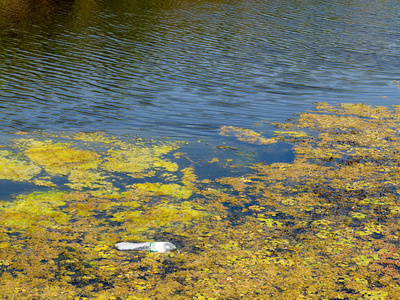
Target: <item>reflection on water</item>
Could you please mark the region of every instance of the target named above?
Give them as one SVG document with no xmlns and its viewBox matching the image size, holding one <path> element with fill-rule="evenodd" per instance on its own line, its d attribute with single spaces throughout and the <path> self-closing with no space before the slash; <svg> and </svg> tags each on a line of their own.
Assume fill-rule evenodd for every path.
<svg viewBox="0 0 400 300">
<path fill-rule="evenodd" d="M 95 131 L 100 129 L 115 134 L 167 135 L 177 138 L 216 136 L 218 128 L 223 125 L 250 127 L 261 120 L 281 121 L 307 108 L 315 101 L 342 102 L 362 102 L 387 105 L 395 104 L 400 90 L 389 83 L 399 78 L 400 62 L 398 55 L 400 48 L 398 25 L 399 4 L 393 1 L 276 1 L 128 1 L 38 0 L 22 1 L 0 0 L 0 62 L 0 123 L 3 131 L 37 129 Z"/>
</svg>

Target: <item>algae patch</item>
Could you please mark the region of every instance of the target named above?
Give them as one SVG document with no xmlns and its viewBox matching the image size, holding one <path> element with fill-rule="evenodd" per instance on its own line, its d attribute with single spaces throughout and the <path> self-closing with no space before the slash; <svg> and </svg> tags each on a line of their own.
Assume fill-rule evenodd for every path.
<svg viewBox="0 0 400 300">
<path fill-rule="evenodd" d="M 4 227 L 15 233 L 19 230 L 35 230 L 47 228 L 57 228 L 58 225 L 67 224 L 70 218 L 70 216 L 62 211 L 59 207 L 66 204 L 62 199 L 64 193 L 60 192 L 52 191 L 50 192 L 37 192 L 27 195 L 17 197 L 16 200 L 10 203 L 3 204 L 1 210 L 0 224 Z"/>
<path fill-rule="evenodd" d="M 260 133 L 254 131 L 249 129 L 236 127 L 234 126 L 223 126 L 220 130 L 220 134 L 224 136 L 227 136 L 232 135 L 238 138 L 238 140 L 245 142 L 263 145 L 275 143 L 277 142 L 277 139 L 272 137 L 273 138 L 266 138 L 262 137 Z"/>
<path fill-rule="evenodd" d="M 388 108 L 354 104 L 334 106 L 319 102 L 313 110 L 305 112 L 289 122 L 273 125 L 277 128 L 272 138 L 245 129 L 225 128 L 222 132 L 236 137 L 243 143 L 257 143 L 266 148 L 271 141 L 292 144 L 295 157 L 292 162 L 256 163 L 249 165 L 250 171 L 239 173 L 230 168 L 218 178 L 205 178 L 198 174 L 199 164 L 181 153 L 173 153 L 180 144 L 160 143 L 146 144 L 141 141 L 125 141 L 102 134 L 76 134 L 59 137 L 49 135 L 40 137 L 19 136 L 10 152 L 3 152 L 3 165 L 18 165 L 18 169 L 34 170 L 21 180 L 46 183 L 59 176 L 64 178 L 70 188 L 15 196 L 15 200 L 2 204 L 0 222 L 0 295 L 5 298 L 11 294 L 20 299 L 207 299 L 400 299 L 399 203 L 400 145 L 400 107 Z M 157 253 L 121 253 L 112 247 L 119 241 L 156 241 L 164 240 L 174 242 L 181 251 L 164 255 Z M 225 164 L 232 159 L 224 149 L 216 147 L 212 156 L 205 160 L 208 167 Z M 225 160 L 215 159 L 219 151 L 225 151 Z M 44 161 L 44 153 L 48 153 L 53 163 Z M 188 165 L 181 165 L 180 157 L 188 158 Z M 56 149 L 56 154 L 50 154 L 50 145 Z M 77 154 L 75 160 L 68 153 Z"/>
<path fill-rule="evenodd" d="M 88 190 L 96 194 L 116 192 L 120 189 L 113 184 L 121 176 L 136 178 L 154 177 L 158 171 L 166 171 L 174 173 L 179 169 L 178 164 L 165 158 L 169 153 L 179 149 L 181 142 L 165 142 L 153 143 L 140 140 L 123 140 L 108 136 L 101 133 L 95 134 L 71 134 L 42 136 L 38 133 L 35 138 L 28 136 L 13 140 L 13 146 L 19 153 L 15 154 L 10 151 L 0 151 L 0 162 L 3 166 L 0 174 L 0 178 L 17 181 L 29 181 L 42 186 L 56 186 L 52 180 L 58 178 L 63 178 L 68 181 L 64 184 L 73 190 Z M 67 140 L 64 142 L 56 141 L 61 139 Z"/>
<path fill-rule="evenodd" d="M 188 199 L 192 194 L 192 189 L 189 188 L 185 186 L 183 186 L 176 184 L 172 184 L 150 183 L 139 183 L 134 185 L 134 188 L 139 191 L 148 192 L 149 192 L 155 195 L 167 195 L 183 199 Z"/>
<path fill-rule="evenodd" d="M 118 149 L 112 149 L 108 150 L 107 157 L 103 167 L 106 170 L 112 172 L 123 172 L 133 177 L 142 177 L 152 173 L 156 169 L 164 169 L 170 172 L 174 172 L 178 170 L 178 164 L 162 158 L 162 156 L 167 154 L 172 151 L 178 149 L 176 144 L 172 144 L 157 145 L 150 147 L 139 147 L 135 145 L 126 144 Z"/>
<path fill-rule="evenodd" d="M 10 151 L 2 150 L 0 153 L 0 179 L 20 182 L 24 181 L 28 181 L 40 173 L 42 169 L 35 164 L 22 159 Z"/>
<path fill-rule="evenodd" d="M 70 144 L 64 143 L 56 143 L 48 140 L 44 142 L 32 139 L 18 140 L 18 145 L 24 149 L 24 154 L 35 164 L 42 167 L 51 175 L 67 175 L 71 169 L 80 170 L 85 170 L 97 168 L 99 161 L 99 155 L 96 153 L 91 151 L 73 148 Z"/>
</svg>

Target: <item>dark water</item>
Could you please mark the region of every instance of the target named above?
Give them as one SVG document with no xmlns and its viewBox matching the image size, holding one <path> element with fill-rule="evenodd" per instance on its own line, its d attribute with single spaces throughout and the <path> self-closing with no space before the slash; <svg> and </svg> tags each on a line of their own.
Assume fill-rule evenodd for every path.
<svg viewBox="0 0 400 300">
<path fill-rule="evenodd" d="M 221 125 L 231 125 L 251 128 L 262 120 L 282 121 L 311 107 L 314 102 L 363 102 L 375 105 L 399 104 L 400 88 L 391 82 L 400 78 L 400 1 L 307 0 L 303 1 L 257 0 L 236 1 L 178 0 L 137 0 L 0 0 L 0 132 L 17 130 L 98 131 L 121 135 L 167 136 L 181 139 L 216 138 Z"/>
</svg>

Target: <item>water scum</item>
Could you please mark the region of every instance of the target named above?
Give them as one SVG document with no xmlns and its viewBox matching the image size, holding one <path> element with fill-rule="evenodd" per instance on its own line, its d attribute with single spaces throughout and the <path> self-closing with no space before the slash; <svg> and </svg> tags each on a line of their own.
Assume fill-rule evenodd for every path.
<svg viewBox="0 0 400 300">
<path fill-rule="evenodd" d="M 293 163 L 252 164 L 250 173 L 211 179 L 199 179 L 196 175 L 197 164 L 182 164 L 182 153 L 177 153 L 180 143 L 145 143 L 139 140 L 128 142 L 98 133 L 57 136 L 43 135 L 18 137 L 13 142 L 13 146 L 0 152 L 1 180 L 32 182 L 50 187 L 45 190 L 15 196 L 11 201 L 2 203 L 0 218 L 0 294 L 3 299 L 400 299 L 399 203 L 400 167 L 400 105 L 390 108 L 351 104 L 336 106 L 320 103 L 313 110 L 302 114 L 293 122 L 274 124 L 277 128 L 274 138 L 264 138 L 254 131 L 236 128 L 223 128 L 221 134 L 234 136 L 245 142 L 256 143 L 266 147 L 275 142 L 292 143 L 295 154 Z M 167 254 L 118 252 L 113 246 L 118 241 L 150 241 L 167 240 L 179 246 L 180 252 Z M 209 163 L 220 163 L 218 158 L 210 159 Z"/>
</svg>

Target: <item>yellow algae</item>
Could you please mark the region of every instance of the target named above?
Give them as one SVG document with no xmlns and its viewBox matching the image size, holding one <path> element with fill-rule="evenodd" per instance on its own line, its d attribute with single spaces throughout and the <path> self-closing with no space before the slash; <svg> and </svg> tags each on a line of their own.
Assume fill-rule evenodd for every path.
<svg viewBox="0 0 400 300">
<path fill-rule="evenodd" d="M 186 223 L 204 216 L 204 212 L 198 210 L 193 208 L 192 204 L 185 202 L 178 205 L 172 204 L 160 205 L 148 211 L 144 215 L 145 219 L 150 221 L 150 224 L 157 224 L 157 226 L 167 226 L 171 223 L 179 223 L 181 222 Z"/>
<path fill-rule="evenodd" d="M 308 135 L 309 134 L 303 131 L 274 131 L 273 133 L 278 136 L 287 136 L 295 138 L 307 137 Z"/>
<path fill-rule="evenodd" d="M 43 135 L 47 138 L 51 137 L 53 139 L 42 140 L 38 138 L 27 138 L 14 140 L 15 148 L 21 150 L 26 161 L 8 157 L 10 152 L 4 152 L 0 160 L 3 159 L 3 173 L 11 179 L 20 181 L 29 180 L 43 170 L 49 175 L 41 178 L 33 178 L 35 184 L 43 186 L 53 186 L 52 177 L 67 176 L 68 181 L 65 185 L 72 189 L 83 190 L 91 190 L 95 194 L 99 196 L 105 193 L 114 193 L 119 189 L 114 187 L 112 181 L 121 174 L 135 178 L 154 177 L 159 169 L 175 173 L 178 169 L 178 164 L 163 157 L 169 153 L 179 148 L 180 143 L 167 142 L 154 144 L 137 139 L 132 141 L 124 141 L 117 138 L 100 133 L 80 133 L 70 135 L 65 133 L 58 138 L 73 140 L 69 142 L 56 142 L 57 135 Z M 84 142 L 83 145 L 76 142 Z"/>
<path fill-rule="evenodd" d="M 36 230 L 37 226 L 44 227 L 53 227 L 58 225 L 56 224 L 66 224 L 70 217 L 61 211 L 58 207 L 65 204 L 63 200 L 64 193 L 58 192 L 35 192 L 37 193 L 19 196 L 14 202 L 3 205 L 2 212 L 0 218 L 0 224 L 12 230 Z"/>
<path fill-rule="evenodd" d="M 400 253 L 397 242 L 400 237 L 398 194 L 400 167 L 399 110 L 358 104 L 333 106 L 319 102 L 314 110 L 303 113 L 289 123 L 275 124 L 285 134 L 275 133 L 276 141 L 291 142 L 294 158 L 291 162 L 253 163 L 249 173 L 237 172 L 223 175 L 216 179 L 199 177 L 196 162 L 181 169 L 166 170 L 162 162 L 172 150 L 168 147 L 155 150 L 144 143 L 107 142 L 107 151 L 98 152 L 100 161 L 95 169 L 69 169 L 67 180 L 83 191 L 60 194 L 54 192 L 26 195 L 0 207 L 0 273 L 0 296 L 7 299 L 11 290 L 18 299 L 92 298 L 97 299 L 396 299 L 400 298 Z M 119 241 L 172 241 L 180 251 L 168 254 L 118 251 L 112 247 Z M 97 189 L 107 189 L 103 182 L 116 183 L 122 188 L 118 196 L 91 193 Z M 126 180 L 122 174 L 150 173 L 155 176 L 146 183 Z M 104 134 L 90 136 L 82 135 L 73 141 L 85 141 L 85 150 L 93 143 L 101 145 Z M 128 171 L 134 151 L 146 162 L 133 171 Z M 174 184 L 164 184 L 169 179 L 175 180 Z M 110 166 L 120 160 L 121 166 Z M 173 158 L 167 161 L 175 165 Z"/>
<path fill-rule="evenodd" d="M 155 173 L 151 172 L 154 169 L 163 169 L 170 172 L 176 172 L 179 166 L 175 163 L 163 158 L 163 155 L 177 149 L 177 144 L 155 145 L 151 147 L 143 147 L 130 144 L 126 144 L 122 149 L 112 149 L 108 150 L 106 160 L 102 166 L 106 171 L 113 172 L 122 172 L 134 177 L 139 175 L 149 173 L 152 177 Z"/>
<path fill-rule="evenodd" d="M 24 149 L 24 154 L 34 163 L 42 167 L 51 175 L 67 175 L 71 169 L 80 169 L 86 170 L 96 168 L 100 162 L 99 158 L 100 158 L 99 154 L 92 151 L 73 148 L 72 149 L 68 143 L 55 143 L 51 141 L 41 141 L 30 139 L 26 140 L 19 140 L 20 144 Z"/>
<path fill-rule="evenodd" d="M 10 238 L 9 237 L 6 233 L 1 233 L 0 231 L 0 249 L 5 248 L 7 248 L 11 246 L 11 244 L 9 242 Z M 0 264 L 1 266 L 1 262 L 0 260 Z"/>
<path fill-rule="evenodd" d="M 99 142 L 103 144 L 109 144 L 114 143 L 118 140 L 117 139 L 107 135 L 105 133 L 101 132 L 96 132 L 88 133 L 84 132 L 81 132 L 77 133 L 73 133 L 71 138 L 75 140 L 83 141 L 88 142 Z"/>
<path fill-rule="evenodd" d="M 121 222 L 125 222 L 124 227 L 128 234 L 132 234 L 147 233 L 147 235 L 153 233 L 163 227 L 171 228 L 172 227 L 177 230 L 182 226 L 204 217 L 210 214 L 200 209 L 189 202 L 184 202 L 180 203 L 162 203 L 145 210 L 139 210 L 114 213 L 112 220 Z"/>
<path fill-rule="evenodd" d="M 104 173 L 99 172 L 95 172 L 88 170 L 71 170 L 68 176 L 69 183 L 65 184 L 71 188 L 76 190 L 89 189 L 107 189 L 112 190 L 112 184 L 106 181 L 107 177 Z"/>
<path fill-rule="evenodd" d="M 208 161 L 208 163 L 211 163 L 209 164 L 214 163 L 220 162 L 219 161 L 219 159 L 215 157 Z"/>
<path fill-rule="evenodd" d="M 43 179 L 35 178 L 33 181 L 33 183 L 39 186 L 54 187 L 58 186 L 54 183 L 52 181 Z"/>
<path fill-rule="evenodd" d="M 2 150 L 0 153 L 0 179 L 4 180 L 19 181 L 28 181 L 32 179 L 32 178 L 40 173 L 42 169 L 38 166 L 34 164 L 24 160 L 22 160 L 10 151 Z"/>
<path fill-rule="evenodd" d="M 179 180 L 178 176 L 177 176 L 173 174 L 169 173 L 165 172 L 167 173 L 162 173 L 159 177 L 164 180 L 167 181 L 175 181 Z"/>
<path fill-rule="evenodd" d="M 225 177 L 217 179 L 217 182 L 224 185 L 228 185 L 232 186 L 233 189 L 239 192 L 243 192 L 245 189 L 247 185 L 246 186 L 246 182 L 244 178 L 228 177 Z"/>
<path fill-rule="evenodd" d="M 182 179 L 182 183 L 186 186 L 192 189 L 195 188 L 195 184 L 197 183 L 197 176 L 196 176 L 194 168 L 191 166 L 181 170 L 181 172 L 183 175 Z"/>
<path fill-rule="evenodd" d="M 227 136 L 232 135 L 234 136 L 240 141 L 263 145 L 275 143 L 278 141 L 274 138 L 266 138 L 262 137 L 260 133 L 254 131 L 249 129 L 232 126 L 222 126 L 220 130 L 220 135 Z"/>
<path fill-rule="evenodd" d="M 148 225 L 148 223 L 146 223 L 142 216 L 143 215 L 143 211 L 138 210 L 136 211 L 127 211 L 114 213 L 110 219 L 112 221 L 124 222 L 129 221 L 130 223 L 135 222 L 133 223 L 137 223 L 144 222 L 141 224 L 145 225 Z"/>
<path fill-rule="evenodd" d="M 192 194 L 192 190 L 191 188 L 186 186 L 182 186 L 178 184 L 172 184 L 150 183 L 139 183 L 141 184 L 136 184 L 135 183 L 134 188 L 140 191 L 147 192 L 149 192 L 155 195 L 166 195 L 182 199 L 188 199 Z"/>
</svg>

